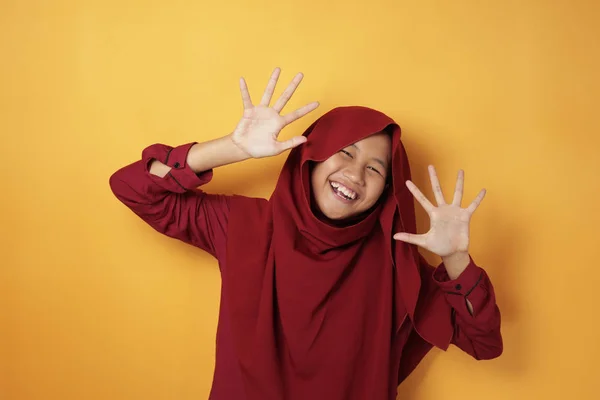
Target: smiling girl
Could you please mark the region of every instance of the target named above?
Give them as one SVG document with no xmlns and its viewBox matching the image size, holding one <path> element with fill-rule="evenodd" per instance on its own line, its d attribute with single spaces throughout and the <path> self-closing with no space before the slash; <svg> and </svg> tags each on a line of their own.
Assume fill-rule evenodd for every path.
<svg viewBox="0 0 600 400">
<path fill-rule="evenodd" d="M 294 400 L 396 399 L 397 388 L 433 346 L 446 350 L 451 342 L 478 360 L 496 358 L 502 353 L 499 310 L 496 304 L 493 287 L 485 271 L 474 263 L 468 252 L 470 219 L 486 192 L 482 190 L 467 208 L 461 208 L 464 174 L 460 170 L 452 203 L 445 202 L 434 168 L 428 167 L 437 205 L 433 205 L 413 183 L 399 125 L 380 111 L 358 106 L 335 108 L 316 120 L 302 135 L 283 142 L 277 141 L 281 129 L 319 107 L 315 102 L 282 116 L 281 112 L 302 80 L 299 73 L 274 105 L 270 105 L 280 71 L 276 68 L 259 104 L 253 105 L 244 79 L 240 81 L 244 113 L 234 132 L 219 139 L 173 147 L 157 144 L 145 148 L 141 159 L 114 173 L 109 181 L 115 196 L 157 231 L 203 249 L 218 259 L 222 280 L 222 295 L 217 333 L 215 370 L 210 400 Z M 211 180 L 214 168 L 251 158 L 274 156 L 292 148 L 270 199 L 208 194 L 196 188 Z M 426 234 L 416 235 L 414 198 L 424 207 L 430 218 L 431 228 Z M 418 245 L 442 257 L 442 263 L 434 269 L 417 251 Z"/>
</svg>

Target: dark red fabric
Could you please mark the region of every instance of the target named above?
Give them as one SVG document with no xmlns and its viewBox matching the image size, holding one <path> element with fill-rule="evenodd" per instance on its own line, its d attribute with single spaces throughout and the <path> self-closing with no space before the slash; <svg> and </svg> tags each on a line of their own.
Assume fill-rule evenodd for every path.
<svg viewBox="0 0 600 400">
<path fill-rule="evenodd" d="M 441 295 L 438 304 L 428 303 L 427 318 L 418 319 L 415 314 L 421 283 L 418 252 L 414 246 L 391 239 L 394 232 L 415 232 L 415 216 L 413 199 L 404 182 L 411 177 L 407 157 L 400 139 L 400 128 L 393 120 L 382 113 L 368 108 L 353 106 L 334 109 L 317 120 L 305 133 L 308 143 L 292 150 L 284 166 L 275 190 L 269 202 L 241 197 L 232 198 L 228 230 L 227 259 L 229 267 L 225 277 L 231 288 L 228 299 L 234 338 L 249 400 L 284 399 L 341 399 L 386 398 L 397 381 L 398 360 L 394 359 L 400 326 L 407 312 L 420 335 L 441 348 L 447 348 L 453 335 L 450 308 Z M 323 222 L 311 212 L 309 165 L 311 161 L 323 161 L 345 147 L 384 129 L 392 131 L 392 184 L 379 206 L 360 222 L 348 227 L 334 227 Z"/>
<path fill-rule="evenodd" d="M 158 144 L 145 148 L 141 160 L 122 168 L 110 177 L 111 187 L 116 196 L 146 222 L 160 232 L 201 248 L 218 258 L 223 277 L 222 298 L 217 337 L 215 376 L 210 399 L 217 400 L 239 400 L 254 398 L 249 390 L 264 390 L 266 394 L 285 389 L 281 383 L 269 382 L 251 381 L 238 357 L 239 347 L 234 352 L 234 342 L 239 345 L 239 333 L 233 324 L 233 317 L 228 302 L 232 291 L 239 284 L 228 278 L 240 267 L 227 262 L 229 227 L 235 202 L 243 198 L 207 194 L 195 188 L 211 179 L 212 170 L 196 176 L 184 161 L 191 144 L 174 148 Z M 383 384 L 387 390 L 369 385 L 364 392 L 345 393 L 342 397 L 331 397 L 331 390 L 327 384 L 321 387 L 315 386 L 312 393 L 298 391 L 281 398 L 300 398 L 308 394 L 311 398 L 354 399 L 395 398 L 397 384 L 407 377 L 433 345 L 422 338 L 429 326 L 448 323 L 447 329 L 453 332 L 452 342 L 477 359 L 494 358 L 502 352 L 502 342 L 500 332 L 500 315 L 496 304 L 492 285 L 486 273 L 472 261 L 460 277 L 453 281 L 449 280 L 442 264 L 435 271 L 419 256 L 420 269 L 415 268 L 419 273 L 420 289 L 416 308 L 405 322 L 391 347 L 390 363 L 389 381 Z M 155 158 L 174 168 L 164 179 L 148 174 L 148 165 Z M 269 203 L 265 200 L 251 199 L 254 208 L 245 209 L 250 214 L 256 212 L 264 217 Z M 266 332 L 265 337 L 283 338 L 283 323 L 276 322 L 272 333 Z M 254 281 L 276 281 L 276 276 L 269 278 L 264 268 L 256 272 L 262 278 L 249 277 Z M 284 354 L 280 362 L 282 374 L 291 372 L 288 365 L 284 368 L 283 363 L 292 361 L 292 354 Z M 354 371 L 354 379 L 360 379 L 363 373 L 369 374 L 370 365 L 360 366 Z M 468 296 L 476 312 L 471 316 L 466 307 L 465 300 Z M 277 321 L 281 308 L 273 301 L 273 320 Z M 300 372 L 297 377 L 304 381 L 320 378 Z M 268 341 L 257 340 L 257 344 L 269 354 Z M 370 342 L 360 342 L 357 348 L 372 346 Z M 274 342 L 277 352 L 286 342 Z M 447 313 L 448 317 L 437 321 L 437 315 Z M 420 327 L 418 334 L 414 329 L 413 321 Z M 325 322 L 330 321 L 330 314 L 325 313 Z M 397 312 L 402 306 L 401 302 L 396 302 Z M 278 300 L 274 295 L 269 300 Z M 443 349 L 448 345 L 441 342 Z M 463 289 L 457 290 L 457 283 Z"/>
</svg>

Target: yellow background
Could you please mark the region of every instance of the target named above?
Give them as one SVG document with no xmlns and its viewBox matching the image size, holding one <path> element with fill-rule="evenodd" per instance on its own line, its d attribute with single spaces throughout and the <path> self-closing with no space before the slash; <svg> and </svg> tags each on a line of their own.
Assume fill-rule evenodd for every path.
<svg viewBox="0 0 600 400">
<path fill-rule="evenodd" d="M 416 183 L 432 198 L 425 166 L 434 163 L 449 200 L 458 168 L 466 170 L 465 207 L 483 186 L 489 191 L 472 222 L 472 255 L 493 279 L 503 316 L 504 354 L 494 361 L 477 362 L 455 348 L 445 353 L 435 349 L 400 389 L 400 399 L 597 399 L 600 350 L 599 302 L 599 156 L 599 2 L 589 1 L 306 1 L 58 0 L 52 1 L 0 0 L 0 125 L 2 160 L 0 287 L 0 400 L 205 399 L 211 385 L 220 282 L 216 262 L 199 250 L 157 234 L 114 198 L 107 183 L 113 171 L 139 158 L 144 147 L 157 141 L 173 145 L 216 138 L 231 131 L 242 113 L 237 78 L 246 76 L 254 100 L 259 99 L 272 68 L 282 66 L 279 94 L 298 70 L 306 77 L 286 111 L 318 99 L 322 107 L 282 132 L 283 139 L 302 132 L 317 116 L 338 105 L 362 104 L 387 112 L 402 125 Z M 207 191 L 269 196 L 285 156 L 219 168 Z M 418 207 L 420 231 L 427 229 L 427 217 Z"/>
</svg>

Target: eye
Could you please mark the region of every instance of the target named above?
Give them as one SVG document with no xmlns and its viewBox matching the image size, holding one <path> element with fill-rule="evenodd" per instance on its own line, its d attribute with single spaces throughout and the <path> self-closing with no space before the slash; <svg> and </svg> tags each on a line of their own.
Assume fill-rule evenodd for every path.
<svg viewBox="0 0 600 400">
<path fill-rule="evenodd" d="M 383 176 L 380 171 L 376 168 L 371 166 L 368 166 L 367 168 L 372 170 L 373 171 L 374 171 L 380 175 Z"/>
<path fill-rule="evenodd" d="M 343 149 L 341 150 L 340 151 L 340 152 L 351 158 L 353 158 L 351 154 L 347 151 Z"/>
</svg>

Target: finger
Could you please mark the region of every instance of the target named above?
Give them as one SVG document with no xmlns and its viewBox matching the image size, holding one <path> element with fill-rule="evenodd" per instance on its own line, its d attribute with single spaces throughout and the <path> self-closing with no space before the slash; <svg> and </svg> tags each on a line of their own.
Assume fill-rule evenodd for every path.
<svg viewBox="0 0 600 400">
<path fill-rule="evenodd" d="M 419 235 L 407 233 L 401 232 L 403 233 L 398 233 L 393 236 L 394 239 L 408 243 L 417 245 L 421 247 L 425 245 L 425 235 Z"/>
<path fill-rule="evenodd" d="M 316 109 L 319 105 L 319 103 L 317 102 L 312 102 L 299 109 L 284 116 L 283 115 L 284 123 L 287 125 L 302 117 Z"/>
<path fill-rule="evenodd" d="M 442 205 L 446 204 L 441 187 L 441 186 L 438 179 L 436 171 L 433 165 L 428 166 L 429 171 L 430 179 L 432 185 L 433 191 L 436 201 L 438 205 Z"/>
<path fill-rule="evenodd" d="M 260 104 L 260 105 L 268 107 L 271 101 L 273 94 L 275 88 L 281 71 L 278 66 L 273 72 L 270 78 L 262 98 Z"/>
<path fill-rule="evenodd" d="M 455 191 L 452 204 L 459 207 L 461 206 L 463 196 L 464 178 L 464 172 L 461 168 L 458 173 Z"/>
<path fill-rule="evenodd" d="M 303 74 L 299 72 L 288 86 L 284 92 L 279 98 L 273 107 L 276 111 L 280 113 L 282 109 L 283 109 L 290 99 L 299 85 L 303 78 Z"/>
<path fill-rule="evenodd" d="M 243 78 L 244 77 L 240 78 L 240 90 L 241 92 L 244 109 L 248 109 L 253 107 L 253 105 L 251 99 L 245 79 Z"/>
<path fill-rule="evenodd" d="M 407 179 L 406 184 L 406 185 L 411 192 L 417 200 L 423 207 L 429 214 L 435 207 L 432 204 L 417 187 L 414 183 Z"/>
<path fill-rule="evenodd" d="M 478 195 L 473 201 L 467 208 L 467 210 L 471 215 L 478 208 L 486 194 L 486 189 L 482 189 L 479 193 Z"/>
<path fill-rule="evenodd" d="M 306 142 L 307 140 L 308 139 L 304 136 L 297 136 L 288 140 L 281 142 L 280 141 L 278 146 L 281 152 L 291 149 L 300 145 Z"/>
</svg>

